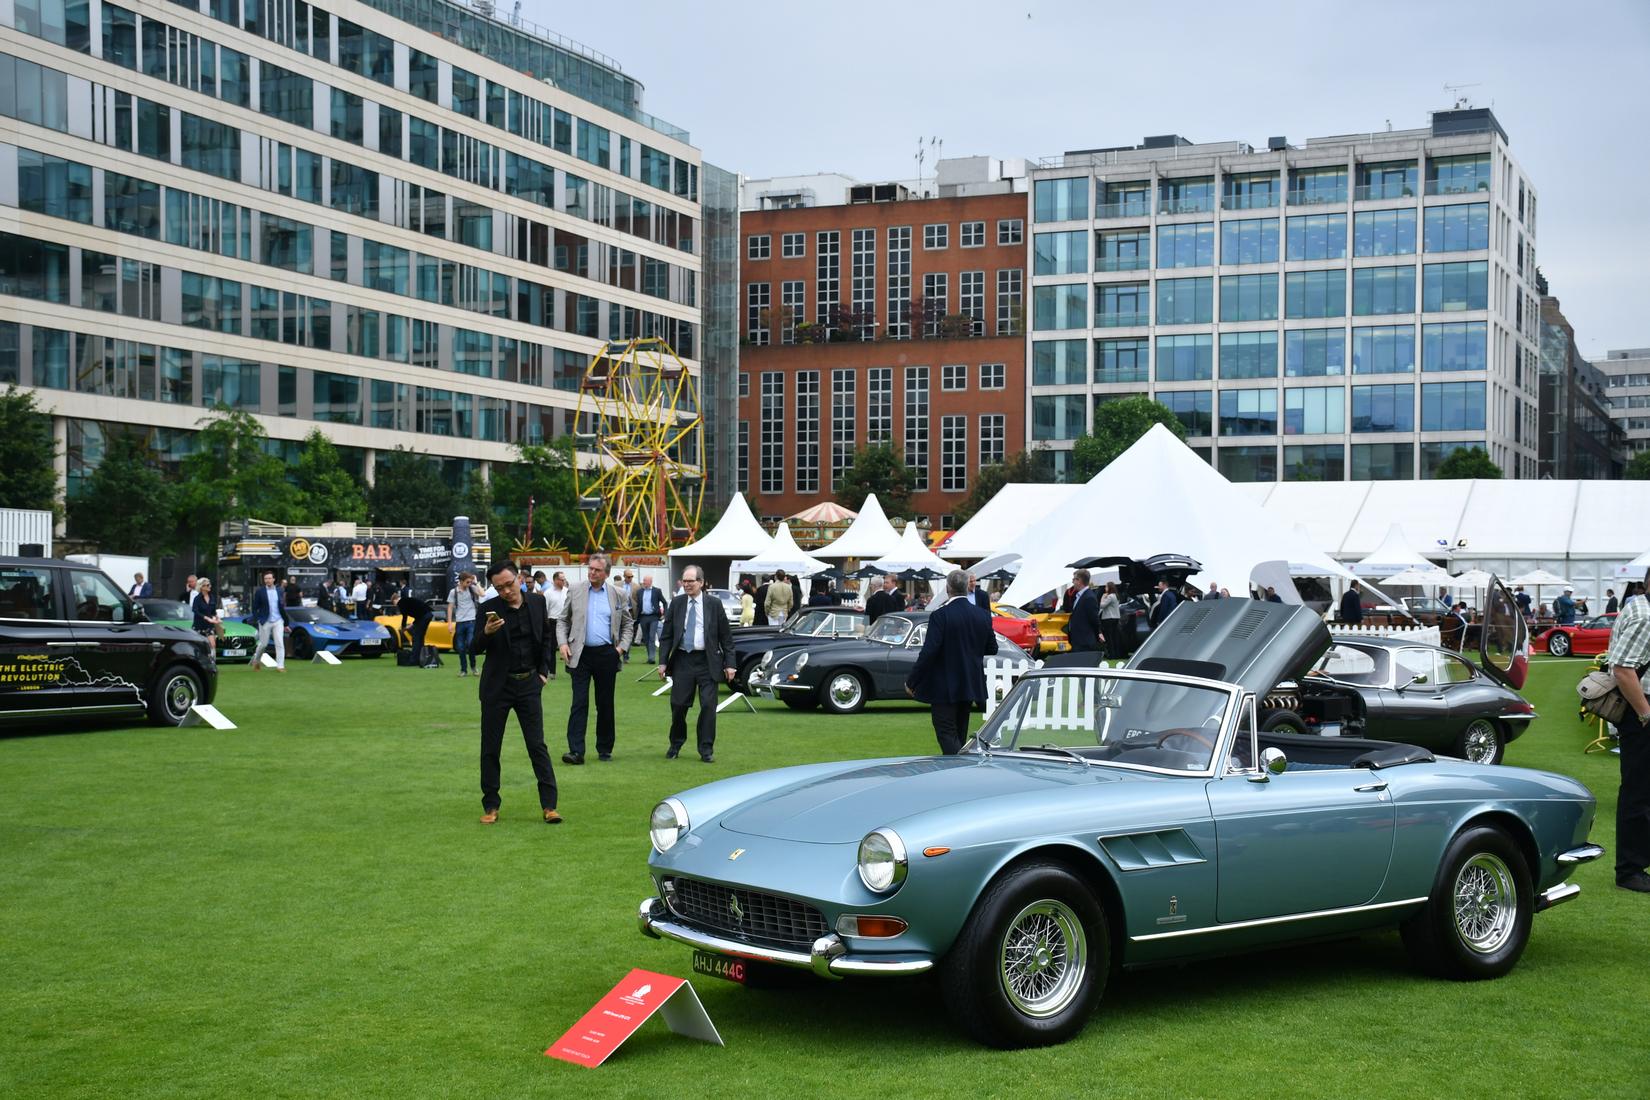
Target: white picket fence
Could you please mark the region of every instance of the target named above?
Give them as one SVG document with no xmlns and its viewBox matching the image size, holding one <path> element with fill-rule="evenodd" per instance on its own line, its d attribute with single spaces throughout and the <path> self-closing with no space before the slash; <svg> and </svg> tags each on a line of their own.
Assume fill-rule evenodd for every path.
<svg viewBox="0 0 1650 1100">
<path fill-rule="evenodd" d="M 1331 623 L 1328 627 L 1334 635 L 1341 636 L 1373 636 L 1398 638 L 1420 644 L 1441 645 L 1441 636 L 1438 626 L 1418 627 L 1390 626 L 1373 625 L 1369 626 Z"/>
<path fill-rule="evenodd" d="M 1039 681 L 1028 704 L 1022 729 L 1095 729 L 1095 700 L 1099 686 L 1090 677 L 1049 677 Z M 1041 661 L 1030 664 L 988 658 L 986 667 L 988 692 L 986 718 L 990 715 L 1007 695 L 1017 678 L 1034 669 L 1043 667 Z M 1099 661 L 1094 668 L 1122 667 L 1126 662 Z"/>
</svg>

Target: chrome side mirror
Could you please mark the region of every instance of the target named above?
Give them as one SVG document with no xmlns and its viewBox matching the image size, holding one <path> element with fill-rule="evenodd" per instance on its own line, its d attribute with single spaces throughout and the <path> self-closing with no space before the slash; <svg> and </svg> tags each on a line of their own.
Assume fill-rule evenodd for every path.
<svg viewBox="0 0 1650 1100">
<path fill-rule="evenodd" d="M 1429 681 L 1425 674 L 1418 674 L 1411 677 L 1395 689 L 1400 693 L 1417 684 L 1424 685 Z"/>
<path fill-rule="evenodd" d="M 1251 779 L 1255 782 L 1268 782 L 1271 776 L 1282 774 L 1288 767 L 1287 757 L 1283 751 L 1275 747 L 1267 747 L 1260 751 L 1260 772 Z"/>
</svg>

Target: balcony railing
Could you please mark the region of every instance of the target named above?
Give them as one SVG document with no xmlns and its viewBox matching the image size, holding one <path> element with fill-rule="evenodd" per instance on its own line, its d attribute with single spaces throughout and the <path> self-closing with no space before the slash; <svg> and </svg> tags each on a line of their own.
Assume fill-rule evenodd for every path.
<svg viewBox="0 0 1650 1100">
<path fill-rule="evenodd" d="M 1096 327 L 1120 327 L 1143 326 L 1149 324 L 1149 312 L 1145 311 L 1131 312 L 1101 313 L 1096 315 Z"/>
<path fill-rule="evenodd" d="M 1241 210 L 1275 208 L 1279 205 L 1280 197 L 1278 192 L 1227 194 L 1222 197 L 1222 208 L 1228 210 Z"/>
<path fill-rule="evenodd" d="M 1150 269 L 1150 256 L 1137 256 L 1135 257 L 1098 257 L 1095 267 L 1096 272 L 1118 272 L 1146 270 Z"/>
<path fill-rule="evenodd" d="M 1176 197 L 1162 196 L 1159 203 L 1159 213 L 1166 215 L 1211 212 L 1214 208 L 1213 196 Z"/>
<path fill-rule="evenodd" d="M 1371 185 L 1361 185 L 1355 188 L 1354 197 L 1356 201 L 1384 200 L 1413 197 L 1415 193 L 1413 186 L 1406 184 L 1375 184 Z"/>
<path fill-rule="evenodd" d="M 1111 368 L 1095 367 L 1093 377 L 1094 384 L 1144 383 L 1148 381 L 1148 371 L 1145 367 Z"/>
<path fill-rule="evenodd" d="M 1148 217 L 1150 213 L 1150 204 L 1146 198 L 1142 197 L 1111 203 L 1099 204 L 1096 209 L 1096 217 L 1100 219 L 1130 217 Z"/>
<path fill-rule="evenodd" d="M 1330 188 L 1326 187 L 1309 190 L 1293 190 L 1289 192 L 1289 205 L 1294 206 L 1305 206 L 1346 203 L 1347 199 L 1347 191 L 1345 186 Z"/>
<path fill-rule="evenodd" d="M 1447 180 L 1429 179 L 1426 183 L 1426 195 L 1437 195 L 1465 194 L 1477 191 L 1490 191 L 1490 182 L 1484 179 L 1466 180 Z"/>
</svg>

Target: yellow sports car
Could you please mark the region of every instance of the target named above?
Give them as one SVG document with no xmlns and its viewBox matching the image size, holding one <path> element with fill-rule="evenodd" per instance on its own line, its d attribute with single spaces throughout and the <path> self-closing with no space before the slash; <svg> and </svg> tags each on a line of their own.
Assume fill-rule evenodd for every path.
<svg viewBox="0 0 1650 1100">
<path fill-rule="evenodd" d="M 438 650 L 449 651 L 453 650 L 453 625 L 446 620 L 446 605 L 431 605 L 434 616 L 425 635 L 425 644 Z M 410 637 L 412 622 L 408 620 L 406 632 L 401 629 L 402 616 L 397 613 L 377 616 L 374 621 L 389 630 L 393 641 L 393 649 L 397 651 L 410 645 Z"/>
<path fill-rule="evenodd" d="M 1066 631 L 1070 616 L 1068 612 L 1033 613 L 1030 617 L 1038 625 L 1039 639 L 1037 655 L 1041 656 L 1070 651 L 1071 647 Z"/>
</svg>

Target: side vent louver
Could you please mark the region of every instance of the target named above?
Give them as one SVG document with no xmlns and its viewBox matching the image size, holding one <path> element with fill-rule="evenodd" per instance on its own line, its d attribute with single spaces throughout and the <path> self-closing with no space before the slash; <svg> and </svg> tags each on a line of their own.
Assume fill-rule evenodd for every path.
<svg viewBox="0 0 1650 1100">
<path fill-rule="evenodd" d="M 1242 616 L 1232 632 L 1232 637 L 1240 639 L 1248 639 L 1265 621 L 1268 614 L 1264 607 L 1257 607 L 1249 610 Z"/>
<path fill-rule="evenodd" d="M 1189 634 L 1194 633 L 1205 618 L 1211 613 L 1211 608 L 1195 607 L 1181 615 L 1182 621 L 1178 632 L 1182 634 Z"/>
</svg>

